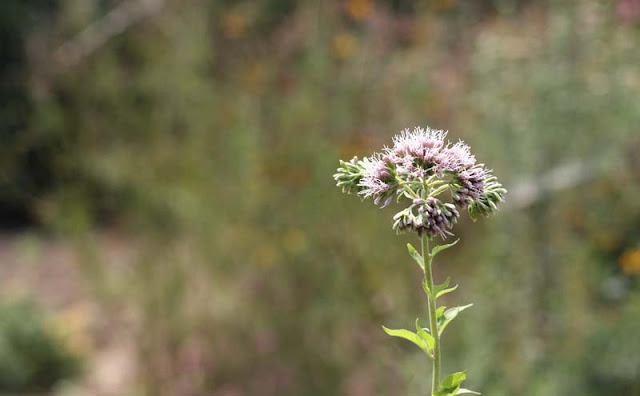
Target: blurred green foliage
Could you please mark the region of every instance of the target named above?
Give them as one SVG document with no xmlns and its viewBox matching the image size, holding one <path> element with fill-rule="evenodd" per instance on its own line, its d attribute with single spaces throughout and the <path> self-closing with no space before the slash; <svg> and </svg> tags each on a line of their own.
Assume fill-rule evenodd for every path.
<svg viewBox="0 0 640 396">
<path fill-rule="evenodd" d="M 387 339 L 379 325 L 398 327 L 425 313 L 418 274 L 403 250 L 409 237 L 396 237 L 390 229 L 392 209 L 379 210 L 342 195 L 330 179 L 339 160 L 367 154 L 387 143 L 398 130 L 419 124 L 450 130 L 450 139 L 464 138 L 510 190 L 509 207 L 487 222 L 461 225 L 459 252 L 442 254 L 434 265 L 446 267 L 463 291 L 445 297 L 454 303 L 475 302 L 467 320 L 452 325 L 447 333 L 445 373 L 469 367 L 469 387 L 490 395 L 637 394 L 639 367 L 634 351 L 640 263 L 620 266 L 619 257 L 640 247 L 638 95 L 640 91 L 640 31 L 626 1 L 556 1 L 299 1 L 270 0 L 229 2 L 165 0 L 155 12 L 104 43 L 73 66 L 59 68 L 50 59 L 54 50 L 83 36 L 77 35 L 124 1 L 4 2 L 3 23 L 11 31 L 16 57 L 4 60 L 20 77 L 3 69 L 2 95 L 9 104 L 27 109 L 1 118 L 3 133 L 0 203 L 12 213 L 21 209 L 40 227 L 74 242 L 84 260 L 83 272 L 95 299 L 115 317 L 135 318 L 132 333 L 140 369 L 134 389 L 149 395 L 362 395 L 417 394 L 428 382 L 428 371 L 418 352 Z M 113 265 L 101 241 L 104 228 L 125 236 L 135 252 L 131 266 Z M 577 161 L 588 173 L 552 175 L 557 168 Z M 23 14 L 36 21 L 23 24 Z"/>
<path fill-rule="evenodd" d="M 29 392 L 50 390 L 62 380 L 69 380 L 78 375 L 81 363 L 78 357 L 74 355 L 58 334 L 47 324 L 43 311 L 37 307 L 31 302 L 24 301 L 20 302 L 5 302 L 0 305 L 0 392 L 23 393 Z"/>
</svg>

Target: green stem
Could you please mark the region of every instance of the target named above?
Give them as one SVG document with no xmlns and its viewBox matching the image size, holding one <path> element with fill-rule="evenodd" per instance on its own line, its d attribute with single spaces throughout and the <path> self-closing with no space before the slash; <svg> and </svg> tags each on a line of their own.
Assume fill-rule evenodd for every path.
<svg viewBox="0 0 640 396">
<path fill-rule="evenodd" d="M 436 189 L 430 193 L 430 196 L 434 197 L 445 191 L 450 188 L 448 184 L 445 184 Z"/>
<path fill-rule="evenodd" d="M 404 186 L 405 190 L 409 192 L 409 196 L 410 194 L 414 199 L 419 198 L 419 195 L 410 187 L 410 183 L 405 182 L 398 180 L 398 184 Z"/>
<path fill-rule="evenodd" d="M 432 380 L 432 395 L 439 389 L 441 361 L 439 328 L 437 323 L 435 294 L 433 294 L 434 286 L 432 271 L 432 257 L 429 250 L 429 242 L 427 236 L 423 235 L 421 238 L 421 247 L 424 264 L 424 273 L 426 283 L 430 292 L 428 296 L 429 316 L 431 334 L 434 339 L 433 363 Z"/>
</svg>

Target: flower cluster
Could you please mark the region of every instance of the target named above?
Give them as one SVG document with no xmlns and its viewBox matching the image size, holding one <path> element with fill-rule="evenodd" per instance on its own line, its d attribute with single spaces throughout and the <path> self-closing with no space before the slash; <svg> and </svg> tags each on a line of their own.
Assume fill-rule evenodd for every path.
<svg viewBox="0 0 640 396">
<path fill-rule="evenodd" d="M 359 160 L 356 156 L 349 162 L 340 161 L 340 165 L 334 178 L 343 192 L 359 194 L 363 199 L 372 198 L 376 205 L 387 206 L 396 198 L 399 202 L 406 198 L 412 203 L 394 216 L 394 228 L 399 232 L 412 231 L 432 237 L 437 235 L 446 238 L 459 216 L 458 209 L 467 209 L 473 220 L 479 215 L 488 215 L 497 210 L 497 204 L 503 201 L 506 191 L 492 174 L 483 164 L 477 164 L 468 145 L 461 141 L 453 144 L 445 140 L 447 132 L 417 127 L 412 130 L 406 129 L 393 138 L 393 146 L 384 148 L 381 153 L 377 153 Z M 451 202 L 446 202 L 437 196 L 449 190 Z"/>
<path fill-rule="evenodd" d="M 456 173 L 450 185 L 452 186 L 452 197 L 455 205 L 462 208 L 466 207 L 470 204 L 479 199 L 485 189 L 486 180 L 490 172 L 486 170 L 482 164 L 478 165 L 475 165 L 468 169 L 464 169 Z"/>
<path fill-rule="evenodd" d="M 424 234 L 431 236 L 438 235 L 444 239 L 449 235 L 453 235 L 448 229 L 452 228 L 457 221 L 459 214 L 454 204 L 448 203 L 443 203 L 435 197 L 428 197 L 426 200 L 422 199 L 414 199 L 413 204 L 395 215 L 393 227 L 397 232 L 413 231 L 417 232 L 421 237 Z M 417 215 L 413 213 L 414 208 L 417 208 Z"/>
</svg>

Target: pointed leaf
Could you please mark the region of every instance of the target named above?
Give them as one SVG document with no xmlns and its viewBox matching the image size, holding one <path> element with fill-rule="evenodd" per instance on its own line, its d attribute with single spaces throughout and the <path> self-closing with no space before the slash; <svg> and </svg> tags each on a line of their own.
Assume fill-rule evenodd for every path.
<svg viewBox="0 0 640 396">
<path fill-rule="evenodd" d="M 444 295 L 454 291 L 458 288 L 458 284 L 454 286 L 440 291 L 436 293 L 436 299 Z"/>
<path fill-rule="evenodd" d="M 439 325 L 443 319 L 444 312 L 446 308 L 446 306 L 441 306 L 436 309 L 436 320 Z"/>
<path fill-rule="evenodd" d="M 437 285 L 434 286 L 434 294 L 436 295 L 441 291 L 447 288 L 450 282 L 450 277 L 447 277 L 447 278 L 443 284 Z"/>
<path fill-rule="evenodd" d="M 468 305 L 450 308 L 445 311 L 442 316 L 438 317 L 439 326 L 439 335 L 443 335 L 442 334 L 447 326 L 459 313 L 468 308 L 474 304 L 468 304 Z"/>
<path fill-rule="evenodd" d="M 433 396 L 454 396 L 464 394 L 469 394 L 471 391 L 473 395 L 474 394 L 479 395 L 479 394 L 464 388 L 459 388 L 461 387 L 457 386 L 456 387 L 448 389 L 442 390 L 437 391 L 433 393 Z"/>
<path fill-rule="evenodd" d="M 430 255 L 432 256 L 430 257 L 435 257 L 436 255 L 442 251 L 447 249 L 455 245 L 459 242 L 460 239 L 457 240 L 449 244 L 435 246 L 431 251 Z"/>
<path fill-rule="evenodd" d="M 464 377 L 460 382 L 454 386 L 447 386 L 451 384 L 445 383 L 444 388 L 442 384 L 440 385 L 439 390 L 433 393 L 433 396 L 454 396 L 468 394 L 476 395 L 480 395 L 480 393 L 464 388 L 460 388 L 460 384 L 466 377 L 466 373 Z M 457 374 L 463 374 L 461 373 L 454 373 Z M 445 378 L 446 381 L 449 377 Z"/>
<path fill-rule="evenodd" d="M 460 388 L 454 388 L 451 390 L 439 390 L 434 392 L 433 395 L 434 396 L 451 396 L 455 395 L 455 392 Z"/>
<path fill-rule="evenodd" d="M 466 378 L 467 375 L 465 371 L 461 372 L 457 372 L 449 375 L 443 379 L 440 383 L 440 388 L 443 390 L 454 388 L 458 387 Z"/>
<path fill-rule="evenodd" d="M 417 334 L 424 340 L 428 348 L 429 354 L 431 358 L 432 356 L 431 354 L 435 346 L 435 341 L 434 337 L 430 334 L 426 328 L 422 328 L 419 323 L 419 318 L 417 318 L 415 323 L 416 327 Z"/>
<path fill-rule="evenodd" d="M 428 354 L 428 348 L 426 343 L 421 337 L 414 333 L 410 331 L 403 329 L 389 329 L 384 326 L 382 326 L 385 332 L 390 336 L 402 338 L 411 342 L 416 345 L 426 353 Z"/>
<path fill-rule="evenodd" d="M 463 388 L 459 388 L 454 395 L 470 394 L 475 395 L 481 395 L 481 393 L 477 392 L 467 389 Z"/>
<path fill-rule="evenodd" d="M 424 271 L 424 261 L 422 257 L 412 245 L 408 243 L 407 246 L 409 253 L 411 256 L 416 262 L 420 268 Z"/>
</svg>

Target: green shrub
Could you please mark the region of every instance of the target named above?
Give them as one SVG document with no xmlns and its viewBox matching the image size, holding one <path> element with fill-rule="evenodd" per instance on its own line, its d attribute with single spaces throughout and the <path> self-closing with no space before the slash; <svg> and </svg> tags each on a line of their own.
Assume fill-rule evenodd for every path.
<svg viewBox="0 0 640 396">
<path fill-rule="evenodd" d="M 52 332 L 47 329 L 45 316 L 41 309 L 31 302 L 27 301 L 0 303 L 0 392 L 49 391 L 59 380 L 70 379 L 79 372 L 79 359 L 71 353 L 61 339 Z"/>
</svg>

